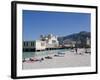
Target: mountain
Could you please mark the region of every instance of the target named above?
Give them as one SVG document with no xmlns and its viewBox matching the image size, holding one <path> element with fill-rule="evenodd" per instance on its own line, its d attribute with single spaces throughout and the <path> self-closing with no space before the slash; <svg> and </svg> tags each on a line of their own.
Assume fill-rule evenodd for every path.
<svg viewBox="0 0 100 80">
<path fill-rule="evenodd" d="M 68 40 L 73 41 L 77 41 L 86 42 L 86 38 L 89 37 L 87 38 L 91 38 L 90 34 L 92 33 L 86 31 L 82 31 L 78 33 L 74 33 L 66 36 L 58 37 L 58 40 L 61 45 L 63 42 Z"/>
</svg>

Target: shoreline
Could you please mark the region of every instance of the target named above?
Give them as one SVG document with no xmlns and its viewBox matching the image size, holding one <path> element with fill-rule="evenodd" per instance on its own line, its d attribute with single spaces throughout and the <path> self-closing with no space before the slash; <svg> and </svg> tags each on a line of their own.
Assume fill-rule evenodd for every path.
<svg viewBox="0 0 100 80">
<path fill-rule="evenodd" d="M 28 57 L 26 60 L 26 62 L 24 62 L 23 61 L 22 66 L 24 70 L 31 69 L 37 69 L 50 68 L 54 68 L 69 67 L 75 67 L 90 66 L 91 64 L 91 54 L 87 53 L 86 54 L 83 48 L 82 49 L 78 49 L 78 54 L 74 53 L 76 52 L 72 50 L 68 51 L 65 51 L 65 54 L 61 55 L 63 54 L 56 55 L 58 54 L 50 54 L 46 56 L 45 55 L 41 57 L 40 56 L 36 57 L 31 57 L 31 61 Z"/>
</svg>

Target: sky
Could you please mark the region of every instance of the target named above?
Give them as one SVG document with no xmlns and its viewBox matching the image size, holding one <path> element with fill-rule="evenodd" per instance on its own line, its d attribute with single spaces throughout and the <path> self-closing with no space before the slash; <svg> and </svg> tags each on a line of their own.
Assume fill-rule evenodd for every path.
<svg viewBox="0 0 100 80">
<path fill-rule="evenodd" d="M 23 19 L 23 40 L 34 40 L 39 39 L 40 35 L 45 35 L 52 34 L 58 36 L 64 36 L 69 35 L 75 33 L 77 33 L 81 31 L 86 31 L 90 32 L 90 28 L 91 24 L 90 26 L 91 15 L 88 13 L 79 13 L 63 12 L 57 12 L 45 11 L 41 11 L 27 10 L 23 10 L 23 14 L 22 12 L 23 16 L 22 15 Z"/>
</svg>

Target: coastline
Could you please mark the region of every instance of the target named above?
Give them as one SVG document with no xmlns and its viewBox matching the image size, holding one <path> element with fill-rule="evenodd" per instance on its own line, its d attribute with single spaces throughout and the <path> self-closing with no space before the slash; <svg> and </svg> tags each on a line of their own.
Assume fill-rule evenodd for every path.
<svg viewBox="0 0 100 80">
<path fill-rule="evenodd" d="M 48 56 L 50 57 L 45 56 L 45 55 L 41 57 L 36 57 L 32 59 L 37 59 L 37 61 L 30 61 L 28 57 L 25 62 L 22 63 L 22 67 L 24 70 L 31 69 L 40 69 L 51 68 L 55 68 L 70 67 L 78 67 L 91 66 L 91 54 L 89 53 L 85 53 L 85 49 L 81 48 L 77 50 L 79 51 L 78 52 L 76 55 L 76 52 L 72 50 L 63 52 L 65 53 L 65 54 L 58 56 L 54 54 L 49 54 Z M 40 59 L 43 58 L 43 60 Z"/>
</svg>

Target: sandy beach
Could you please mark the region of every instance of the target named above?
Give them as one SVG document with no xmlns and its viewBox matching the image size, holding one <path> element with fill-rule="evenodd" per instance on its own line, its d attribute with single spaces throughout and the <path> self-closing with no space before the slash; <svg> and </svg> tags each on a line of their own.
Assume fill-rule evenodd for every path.
<svg viewBox="0 0 100 80">
<path fill-rule="evenodd" d="M 76 54 L 77 53 L 73 50 L 63 52 L 66 53 L 62 55 L 61 53 L 59 56 L 54 54 L 46 55 L 51 57 L 51 59 L 44 58 L 47 56 L 37 57 L 36 58 L 36 59 L 40 59 L 43 58 L 43 60 L 37 61 L 29 61 L 27 58 L 26 61 L 22 63 L 22 68 L 27 70 L 28 69 L 36 69 L 51 68 L 55 68 L 70 67 L 78 67 L 91 66 L 91 54 L 89 53 L 85 53 L 85 49 L 78 49 L 78 53 Z"/>
</svg>

